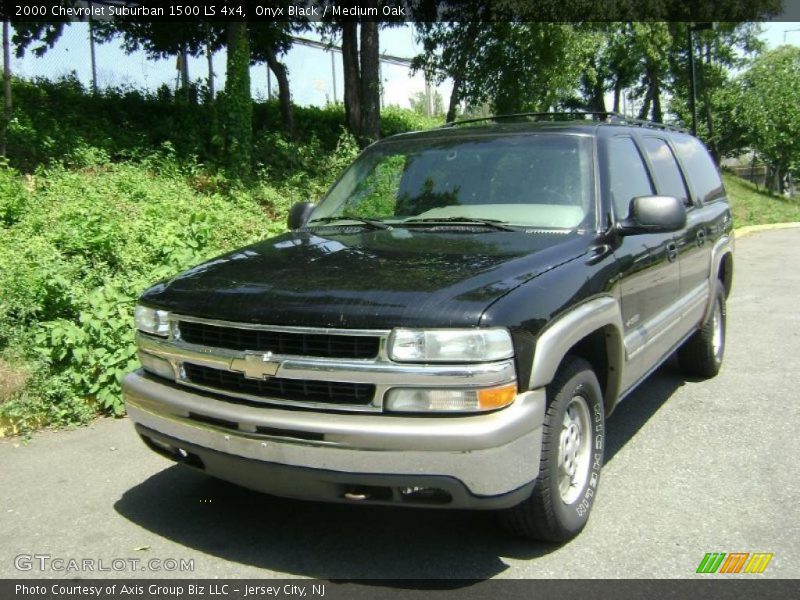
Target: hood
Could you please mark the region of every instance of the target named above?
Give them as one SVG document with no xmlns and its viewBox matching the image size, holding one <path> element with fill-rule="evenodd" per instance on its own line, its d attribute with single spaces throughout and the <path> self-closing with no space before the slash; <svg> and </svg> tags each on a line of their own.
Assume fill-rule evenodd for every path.
<svg viewBox="0 0 800 600">
<path fill-rule="evenodd" d="M 567 233 L 488 231 L 479 228 L 366 230 L 354 227 L 287 233 L 210 260 L 147 290 L 140 299 L 147 305 L 197 317 L 266 324 L 345 328 L 390 328 L 398 326 L 476 326 L 489 304 L 514 288 L 558 264 L 584 253 L 587 245 L 581 234 Z"/>
</svg>

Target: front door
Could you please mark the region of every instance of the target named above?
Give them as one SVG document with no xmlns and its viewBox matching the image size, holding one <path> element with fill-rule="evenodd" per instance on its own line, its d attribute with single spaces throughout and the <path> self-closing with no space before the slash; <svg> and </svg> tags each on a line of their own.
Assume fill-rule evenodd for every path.
<svg viewBox="0 0 800 600">
<path fill-rule="evenodd" d="M 679 297 L 680 276 L 677 244 L 674 234 L 655 233 L 625 236 L 615 251 L 620 270 L 619 279 L 626 360 L 623 383 L 624 390 L 637 381 L 653 363 L 653 354 L 657 353 L 672 316 L 672 310 Z M 626 218 L 632 198 L 655 194 L 655 188 L 641 153 L 631 136 L 618 136 L 609 139 L 606 153 L 608 190 L 617 220 Z"/>
</svg>

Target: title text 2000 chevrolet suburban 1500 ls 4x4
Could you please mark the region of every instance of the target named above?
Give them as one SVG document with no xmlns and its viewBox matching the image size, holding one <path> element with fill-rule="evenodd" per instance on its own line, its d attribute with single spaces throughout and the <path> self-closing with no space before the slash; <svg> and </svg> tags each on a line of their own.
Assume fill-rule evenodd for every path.
<svg viewBox="0 0 800 600">
<path fill-rule="evenodd" d="M 124 379 L 125 402 L 138 433 L 150 448 L 174 460 L 230 482 L 279 496 L 352 503 L 497 510 L 511 531 L 536 539 L 564 542 L 585 526 L 597 494 L 605 442 L 606 415 L 675 350 L 684 371 L 696 376 L 715 376 L 723 360 L 727 297 L 733 280 L 731 214 L 717 169 L 700 141 L 682 131 L 609 114 L 585 114 L 562 119 L 539 115 L 464 124 L 391 137 L 366 148 L 318 204 L 298 203 L 289 214 L 290 232 L 216 258 L 147 289 L 136 308 L 137 341 L 142 368 Z"/>
</svg>

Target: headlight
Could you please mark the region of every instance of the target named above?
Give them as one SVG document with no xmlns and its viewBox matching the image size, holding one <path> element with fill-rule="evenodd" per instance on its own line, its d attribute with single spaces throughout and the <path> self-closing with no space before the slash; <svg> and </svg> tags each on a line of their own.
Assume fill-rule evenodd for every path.
<svg viewBox="0 0 800 600">
<path fill-rule="evenodd" d="M 141 305 L 137 305 L 134 313 L 136 328 L 141 331 L 147 333 L 165 337 L 169 335 L 169 311 L 154 309 Z"/>
<path fill-rule="evenodd" d="M 390 411 L 399 412 L 472 412 L 492 410 L 504 407 L 512 403 L 516 396 L 517 388 L 516 382 L 498 387 L 479 389 L 432 389 L 396 388 L 389 390 L 385 403 L 385 408 Z"/>
<path fill-rule="evenodd" d="M 479 329 L 395 329 L 391 337 L 389 348 L 389 354 L 392 359 L 399 362 L 482 362 L 505 359 L 513 356 L 513 344 L 508 330 L 501 328 L 493 328 Z"/>
</svg>

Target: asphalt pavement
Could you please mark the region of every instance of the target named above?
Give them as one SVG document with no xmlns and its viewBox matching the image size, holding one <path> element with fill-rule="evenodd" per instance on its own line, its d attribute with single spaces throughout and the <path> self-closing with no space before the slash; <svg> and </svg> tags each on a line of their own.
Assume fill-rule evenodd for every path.
<svg viewBox="0 0 800 600">
<path fill-rule="evenodd" d="M 607 457 L 598 497 L 587 529 L 575 540 L 561 547 L 507 538 L 490 513 L 478 513 L 331 505 L 278 499 L 241 489 L 174 465 L 143 447 L 127 419 L 103 419 L 73 431 L 41 432 L 26 443 L 17 438 L 0 440 L 0 578 L 35 577 L 309 577 L 340 580 L 368 578 L 691 578 L 706 552 L 767 552 L 775 554 L 764 573 L 747 577 L 800 577 L 800 483 L 800 228 L 761 232 L 737 241 L 733 293 L 728 302 L 728 335 L 725 362 L 720 376 L 708 381 L 687 381 L 672 360 L 653 375 L 609 417 Z M 92 564 L 95 570 L 62 570 Z"/>
</svg>

